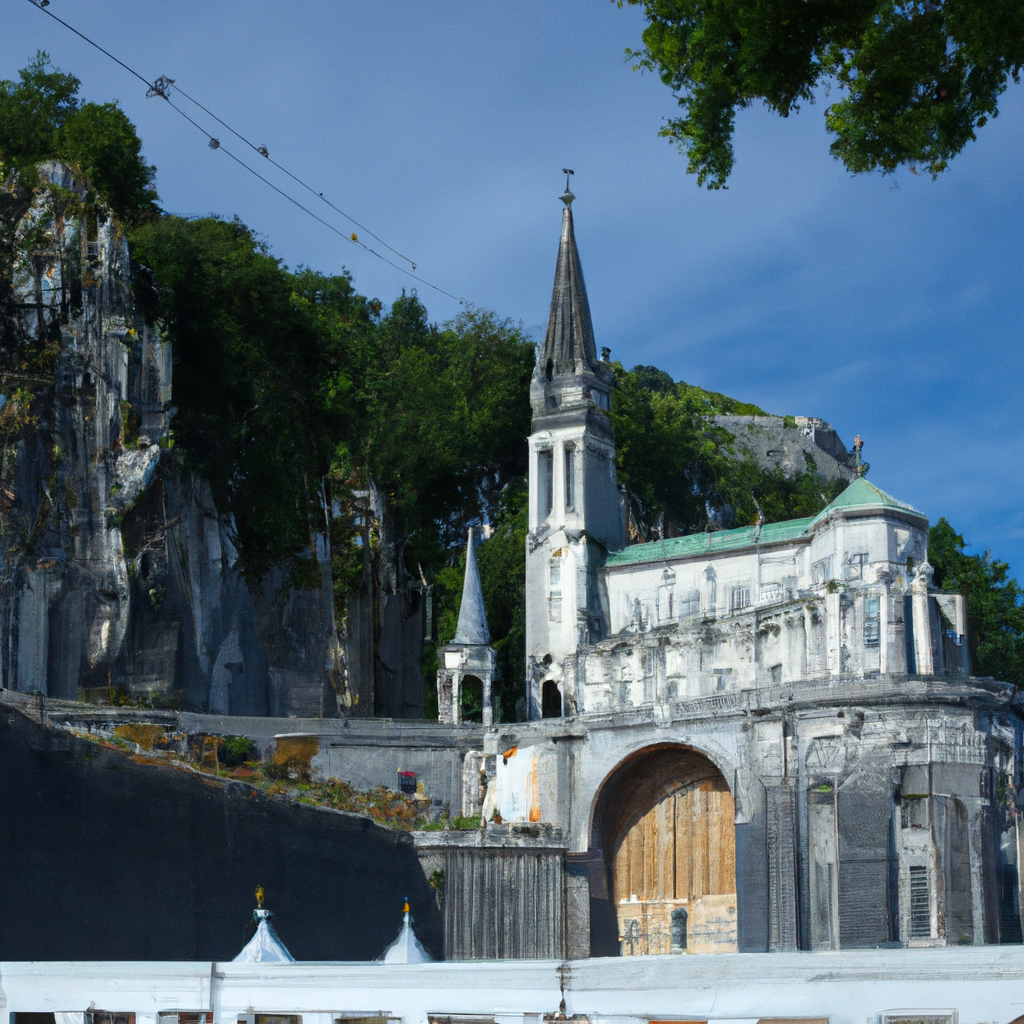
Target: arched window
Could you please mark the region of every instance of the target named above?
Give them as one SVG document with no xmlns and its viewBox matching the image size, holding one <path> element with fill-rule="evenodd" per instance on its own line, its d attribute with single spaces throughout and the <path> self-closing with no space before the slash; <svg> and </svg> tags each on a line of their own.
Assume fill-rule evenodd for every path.
<svg viewBox="0 0 1024 1024">
<path fill-rule="evenodd" d="M 563 714 L 562 705 L 562 695 L 555 681 L 549 679 L 542 684 L 542 718 L 561 718 Z"/>
<path fill-rule="evenodd" d="M 463 722 L 482 722 L 483 696 L 483 683 L 478 677 L 471 675 L 466 675 L 462 677 L 460 693 L 460 704 Z"/>
</svg>

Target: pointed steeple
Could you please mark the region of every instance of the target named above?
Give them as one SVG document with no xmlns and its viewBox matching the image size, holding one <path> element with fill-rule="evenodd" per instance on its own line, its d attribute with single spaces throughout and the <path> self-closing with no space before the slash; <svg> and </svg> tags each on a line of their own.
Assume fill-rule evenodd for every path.
<svg viewBox="0 0 1024 1024">
<path fill-rule="evenodd" d="M 575 197 L 567 188 L 561 199 L 565 205 L 548 328 L 543 344 L 538 351 L 535 378 L 541 380 L 567 375 L 573 376 L 587 372 L 598 374 L 598 364 L 590 310 L 575 238 L 571 205 Z"/>
<path fill-rule="evenodd" d="M 456 634 L 452 644 L 487 645 L 491 642 L 485 611 L 476 554 L 476 545 L 474 541 L 473 528 L 470 527 L 468 537 L 465 576 Z"/>
</svg>

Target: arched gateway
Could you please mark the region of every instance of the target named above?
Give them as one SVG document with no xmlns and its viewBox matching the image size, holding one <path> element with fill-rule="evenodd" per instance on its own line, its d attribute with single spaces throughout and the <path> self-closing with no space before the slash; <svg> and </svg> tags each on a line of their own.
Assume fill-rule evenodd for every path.
<svg viewBox="0 0 1024 1024">
<path fill-rule="evenodd" d="M 615 918 L 607 911 L 592 922 L 602 952 L 629 955 L 684 953 L 735 952 L 737 948 L 737 911 L 733 798 L 722 772 L 705 756 L 687 747 L 669 744 L 642 749 L 620 764 L 603 784 L 595 802 L 591 839 L 592 849 L 603 853 L 607 892 Z"/>
</svg>

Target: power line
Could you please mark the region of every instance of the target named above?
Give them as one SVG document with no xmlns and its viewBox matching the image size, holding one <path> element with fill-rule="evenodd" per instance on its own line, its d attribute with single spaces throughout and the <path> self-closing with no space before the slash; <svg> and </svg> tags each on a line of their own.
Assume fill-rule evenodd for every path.
<svg viewBox="0 0 1024 1024">
<path fill-rule="evenodd" d="M 412 269 L 416 271 L 416 263 L 408 257 L 398 251 L 366 227 L 336 206 L 321 193 L 316 192 L 314 188 L 291 172 L 271 157 L 266 147 L 258 147 L 235 129 L 192 97 L 177 85 L 174 80 L 166 79 L 167 83 L 173 86 L 176 91 L 202 110 L 264 158 L 312 194 L 316 196 L 346 219 L 378 241 L 393 253 L 410 264 Z"/>
<path fill-rule="evenodd" d="M 271 158 L 264 147 L 258 147 L 174 84 L 177 91 L 303 187 L 320 198 L 335 211 L 375 239 L 392 252 L 410 264 L 412 271 L 397 264 L 359 240 L 355 233 L 346 234 L 319 216 L 224 147 L 217 139 L 169 99 L 168 90 L 175 81 L 162 76 L 152 82 L 86 35 L 47 9 L 50 0 L 27 0 L 33 5 L 119 65 L 147 86 L 147 97 L 160 96 L 180 115 L 206 137 L 210 148 L 221 150 L 234 161 L 284 198 L 333 232 L 402 273 L 461 304 L 465 304 L 465 300 L 415 274 L 416 263 L 396 250 L 341 210 L 306 183 Z"/>
</svg>

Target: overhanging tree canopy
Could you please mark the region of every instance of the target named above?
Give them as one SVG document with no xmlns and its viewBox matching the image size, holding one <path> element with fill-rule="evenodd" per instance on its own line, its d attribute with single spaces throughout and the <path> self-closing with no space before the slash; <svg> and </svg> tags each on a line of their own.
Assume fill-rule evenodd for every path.
<svg viewBox="0 0 1024 1024">
<path fill-rule="evenodd" d="M 814 99 L 817 90 L 831 85 L 841 96 L 825 108 L 826 126 L 835 137 L 829 149 L 850 170 L 892 172 L 901 166 L 921 167 L 935 177 L 997 111 L 997 101 L 1011 78 L 1016 83 L 1024 60 L 1024 2 L 1020 0 L 632 0 L 616 0 L 643 7 L 648 23 L 640 50 L 627 50 L 636 67 L 655 71 L 676 95 L 683 116 L 668 120 L 660 134 L 676 141 L 688 157 L 688 170 L 710 188 L 723 187 L 735 162 L 732 141 L 736 111 L 760 101 L 784 117 Z"/>
</svg>

